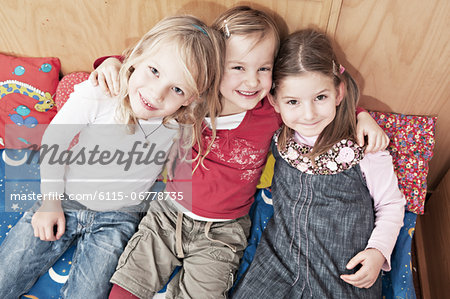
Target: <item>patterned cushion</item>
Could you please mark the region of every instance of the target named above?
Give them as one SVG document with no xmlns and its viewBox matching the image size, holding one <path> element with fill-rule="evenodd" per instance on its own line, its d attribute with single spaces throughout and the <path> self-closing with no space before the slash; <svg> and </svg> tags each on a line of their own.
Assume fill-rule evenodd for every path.
<svg viewBox="0 0 450 299">
<path fill-rule="evenodd" d="M 48 124 L 56 113 L 53 97 L 59 80 L 60 62 L 58 58 L 48 57 L 50 58 L 15 57 L 0 54 L 0 148 L 5 148 L 5 142 L 7 148 L 25 148 L 32 144 L 39 144 L 46 126 L 38 126 Z"/>
<path fill-rule="evenodd" d="M 399 187 L 405 195 L 407 202 L 407 210 L 417 214 L 423 214 L 427 187 L 428 163 L 432 157 L 435 141 L 434 137 L 436 117 L 418 116 L 391 113 L 373 112 L 368 111 L 370 114 L 385 131 L 391 140 L 388 149 L 393 157 L 394 167 L 399 183 Z"/>
<path fill-rule="evenodd" d="M 56 90 L 55 101 L 58 112 L 65 103 L 68 99 L 70 95 L 74 90 L 74 86 L 88 79 L 90 73 L 84 72 L 75 72 L 67 75 L 63 77 L 60 81 Z"/>
<path fill-rule="evenodd" d="M 75 72 L 67 75 L 62 78 L 57 88 L 55 98 L 56 106 L 59 111 L 67 101 L 70 95 L 74 90 L 74 86 L 88 79 L 90 73 L 82 72 Z M 78 143 L 79 133 L 73 139 L 70 145 L 69 144 L 69 149 L 73 147 L 74 145 Z"/>
</svg>

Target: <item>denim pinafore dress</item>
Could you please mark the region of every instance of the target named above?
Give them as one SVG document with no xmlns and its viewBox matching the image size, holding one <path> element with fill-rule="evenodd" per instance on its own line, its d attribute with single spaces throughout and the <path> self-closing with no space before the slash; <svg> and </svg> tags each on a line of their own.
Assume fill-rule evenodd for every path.
<svg viewBox="0 0 450 299">
<path fill-rule="evenodd" d="M 316 158 L 315 167 L 305 155 L 311 150 L 309 146 L 295 142 L 293 138 L 289 141 L 286 151 L 279 152 L 276 145 L 277 135 L 272 144 L 272 152 L 276 160 L 272 188 L 274 216 L 269 222 L 256 251 L 254 259 L 248 271 L 236 288 L 232 298 L 365 298 L 381 299 L 381 278 L 369 289 L 361 289 L 346 283 L 340 278 L 340 274 L 353 274 L 359 268 L 347 270 L 346 265 L 357 253 L 365 249 L 374 227 L 374 212 L 373 203 L 358 162 L 363 158 L 363 149 L 349 140 L 344 140 L 334 145 L 332 149 Z"/>
</svg>

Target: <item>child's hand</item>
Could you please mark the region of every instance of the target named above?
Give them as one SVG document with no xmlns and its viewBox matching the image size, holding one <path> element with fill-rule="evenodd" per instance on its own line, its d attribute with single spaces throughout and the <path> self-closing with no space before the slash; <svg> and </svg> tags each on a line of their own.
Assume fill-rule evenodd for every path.
<svg viewBox="0 0 450 299">
<path fill-rule="evenodd" d="M 100 85 L 106 94 L 111 95 L 117 96 L 119 93 L 119 71 L 122 64 L 117 58 L 111 57 L 104 61 L 90 74 L 89 79 L 91 83 L 95 86 Z"/>
<path fill-rule="evenodd" d="M 363 266 L 354 274 L 340 275 L 341 279 L 350 284 L 359 288 L 370 288 L 374 284 L 378 277 L 380 273 L 381 268 L 385 261 L 385 258 L 378 249 L 370 248 L 360 252 L 350 260 L 346 267 L 348 269 L 352 269 L 359 264 Z"/>
<path fill-rule="evenodd" d="M 65 217 L 59 200 L 56 200 L 52 203 L 44 201 L 43 205 L 39 208 L 33 216 L 31 222 L 32 226 L 34 230 L 34 236 L 39 238 L 43 241 L 54 241 L 59 240 L 65 231 Z M 54 228 L 56 225 L 56 235 L 54 229 Z"/>
<path fill-rule="evenodd" d="M 368 136 L 368 143 L 364 153 L 372 153 L 380 151 L 386 149 L 389 143 L 389 138 L 386 134 L 370 115 L 370 114 L 364 111 L 359 113 L 357 117 L 357 141 L 360 146 L 364 146 L 364 136 Z"/>
</svg>

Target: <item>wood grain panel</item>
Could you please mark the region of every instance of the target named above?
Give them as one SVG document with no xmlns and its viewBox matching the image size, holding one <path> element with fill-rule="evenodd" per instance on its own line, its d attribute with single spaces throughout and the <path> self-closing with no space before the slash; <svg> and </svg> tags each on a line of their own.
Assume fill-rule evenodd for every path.
<svg viewBox="0 0 450 299">
<path fill-rule="evenodd" d="M 450 89 L 449 79 L 450 43 L 450 19 L 448 15 L 450 8 L 450 1 L 435 0 L 425 1 L 420 0 L 402 1 L 383 0 L 375 1 L 345 0 L 342 6 L 335 38 L 341 47 L 340 55 L 347 64 L 347 68 L 355 76 L 362 87 L 362 106 L 369 109 L 419 115 L 437 115 L 436 145 L 433 158 L 430 164 L 430 172 L 428 177 L 429 189 L 433 190 L 450 166 L 450 140 L 448 132 L 450 128 L 450 105 L 449 101 Z"/>
<path fill-rule="evenodd" d="M 324 30 L 335 30 L 337 19 L 333 18 L 329 25 L 329 16 L 338 14 L 341 0 L 315 0 L 253 1 L 249 2 L 235 1 L 191 1 L 187 0 L 167 1 L 159 1 L 137 0 L 130 1 L 116 0 L 82 0 L 72 1 L 50 0 L 8 0 L 3 2 L 0 14 L 0 52 L 31 56 L 55 56 L 61 59 L 63 74 L 78 70 L 91 70 L 93 60 L 99 56 L 120 53 L 136 41 L 158 21 L 165 16 L 177 14 L 193 14 L 209 24 L 224 10 L 236 4 L 246 4 L 256 8 L 266 10 L 281 22 L 282 18 L 286 19 L 288 24 L 286 31 L 300 28 L 306 26 L 315 25 Z"/>
<path fill-rule="evenodd" d="M 426 211 L 424 215 L 418 217 L 416 228 L 416 244 L 418 256 L 420 281 L 424 299 L 433 298 L 446 298 L 450 292 L 450 257 L 449 253 L 450 243 L 450 170 L 444 178 L 428 201 Z"/>
</svg>

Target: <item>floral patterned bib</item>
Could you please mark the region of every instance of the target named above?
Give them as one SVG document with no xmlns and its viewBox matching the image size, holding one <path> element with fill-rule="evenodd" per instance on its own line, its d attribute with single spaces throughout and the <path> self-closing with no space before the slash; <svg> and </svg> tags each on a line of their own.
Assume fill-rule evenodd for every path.
<svg viewBox="0 0 450 299">
<path fill-rule="evenodd" d="M 339 173 L 350 168 L 359 163 L 364 156 L 364 148 L 359 146 L 351 140 L 344 139 L 332 146 L 332 148 L 325 153 L 320 155 L 315 158 L 315 166 L 308 156 L 313 147 L 305 144 L 298 144 L 292 136 L 287 143 L 286 149 L 280 152 L 280 156 L 293 167 L 304 173 L 319 175 L 330 175 Z M 273 138 L 277 147 L 278 145 L 278 131 Z"/>
</svg>

